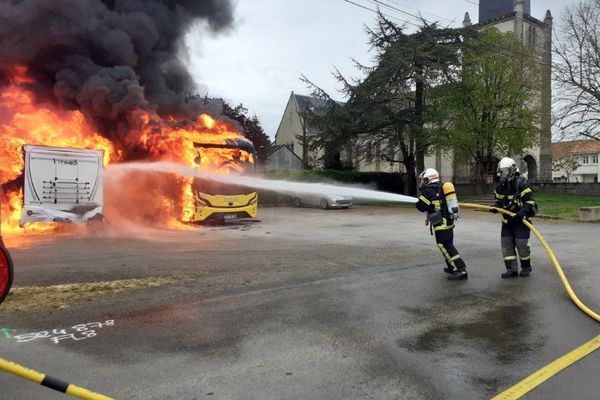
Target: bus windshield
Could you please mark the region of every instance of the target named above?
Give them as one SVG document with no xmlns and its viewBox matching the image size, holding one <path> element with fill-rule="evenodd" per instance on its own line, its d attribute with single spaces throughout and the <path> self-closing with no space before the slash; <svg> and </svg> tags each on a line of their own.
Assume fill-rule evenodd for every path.
<svg viewBox="0 0 600 400">
<path fill-rule="evenodd" d="M 215 172 L 222 174 L 236 173 L 240 174 L 255 175 L 255 151 L 250 141 L 238 139 L 234 141 L 229 140 L 226 144 L 194 143 L 194 146 L 197 152 L 195 163 L 200 170 Z M 195 178 L 193 186 L 195 191 L 212 195 L 225 195 L 248 194 L 255 190 L 249 188 L 202 179 Z"/>
<path fill-rule="evenodd" d="M 226 174 L 233 173 L 254 174 L 255 170 L 255 152 L 250 142 L 242 142 L 245 146 L 243 147 L 239 144 L 206 144 L 194 143 L 197 155 L 194 161 L 198 168 L 201 170 Z"/>
</svg>

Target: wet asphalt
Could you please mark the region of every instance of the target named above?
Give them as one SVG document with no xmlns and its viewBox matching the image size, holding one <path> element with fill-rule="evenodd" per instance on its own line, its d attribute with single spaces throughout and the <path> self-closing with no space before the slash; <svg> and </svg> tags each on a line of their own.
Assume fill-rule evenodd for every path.
<svg viewBox="0 0 600 400">
<path fill-rule="evenodd" d="M 456 229 L 456 245 L 468 266 L 469 281 L 446 281 L 441 256 L 420 215 L 413 208 L 360 206 L 350 210 L 261 208 L 258 221 L 220 227 L 210 226 L 178 232 L 113 230 L 86 234 L 61 233 L 23 238 L 5 237 L 16 265 L 15 287 L 174 276 L 172 283 L 73 301 L 63 308 L 47 307 L 42 303 L 26 311 L 0 311 L 0 356 L 72 383 L 120 399 L 489 399 L 547 364 L 600 334 L 600 325 L 577 309 L 569 299 L 542 246 L 533 238 L 534 274 L 529 278 L 499 279 L 503 268 L 500 250 L 498 216 L 473 211 L 465 212 Z M 538 219 L 536 225 L 552 248 L 579 298 L 591 309 L 600 313 L 600 248 L 598 239 L 600 225 Z M 522 399 L 600 399 L 600 349 L 566 369 L 525 395 Z M 60 399 L 66 396 L 7 374 L 0 374 L 1 399 Z"/>
</svg>

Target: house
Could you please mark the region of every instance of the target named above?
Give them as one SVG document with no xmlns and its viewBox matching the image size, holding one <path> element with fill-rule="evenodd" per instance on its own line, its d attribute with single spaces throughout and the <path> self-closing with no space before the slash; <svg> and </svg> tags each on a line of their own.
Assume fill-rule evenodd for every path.
<svg viewBox="0 0 600 400">
<path fill-rule="evenodd" d="M 573 141 L 556 142 L 552 144 L 553 161 L 554 165 L 553 176 L 553 182 L 586 183 L 598 183 L 600 178 L 600 165 L 598 161 L 600 156 L 600 141 L 594 140 L 575 140 Z"/>
<path fill-rule="evenodd" d="M 296 94 L 292 91 L 287 103 L 275 136 L 275 146 L 285 145 L 308 167 L 321 167 L 323 153 L 311 151 L 308 145 L 310 138 L 317 134 L 318 130 L 307 121 L 305 117 L 306 113 L 310 112 L 318 116 L 326 115 L 328 109 L 328 105 L 326 101 L 310 96 Z M 342 105 L 345 103 L 338 103 Z"/>
<path fill-rule="evenodd" d="M 305 169 L 305 165 L 300 157 L 292 151 L 289 145 L 283 144 L 274 146 L 267 157 L 265 168 L 269 170 L 301 170 Z"/>
<path fill-rule="evenodd" d="M 325 101 L 310 96 L 297 94 L 292 91 L 288 100 L 281 120 L 275 136 L 275 147 L 284 146 L 303 162 L 304 166 L 310 168 L 320 168 L 324 167 L 323 157 L 325 153 L 315 151 L 307 148 L 311 138 L 318 133 L 318 129 L 308 123 L 304 117 L 308 111 L 318 116 L 324 115 L 328 110 L 328 106 Z M 350 166 L 355 170 L 361 172 L 404 172 L 404 166 L 401 162 L 399 152 L 395 145 L 390 143 L 372 143 L 366 135 L 360 148 L 361 154 L 358 153 L 358 146 L 349 145 L 342 149 L 335 155 L 341 166 Z M 432 154 L 426 158 L 426 165 L 436 167 L 445 179 L 451 180 L 453 176 L 453 169 L 452 160 L 439 154 Z M 272 162 L 267 164 L 267 169 L 276 163 Z M 344 102 L 335 102 L 343 107 Z"/>
</svg>

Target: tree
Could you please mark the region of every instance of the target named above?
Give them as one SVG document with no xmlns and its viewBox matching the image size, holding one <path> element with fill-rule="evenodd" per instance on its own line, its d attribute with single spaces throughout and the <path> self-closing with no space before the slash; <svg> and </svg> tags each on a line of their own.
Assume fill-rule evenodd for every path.
<svg viewBox="0 0 600 400">
<path fill-rule="evenodd" d="M 460 34 L 458 30 L 443 28 L 425 22 L 416 33 L 406 35 L 404 27 L 398 26 L 379 13 L 377 28 L 367 30 L 370 44 L 375 51 L 375 65 L 371 67 L 355 64 L 366 76 L 362 79 L 349 81 L 337 71 L 336 77 L 343 85 L 343 93 L 349 98 L 345 106 L 337 106 L 329 95 L 305 78 L 305 82 L 313 89 L 313 95 L 331 103 L 330 112 L 322 116 L 312 116 L 312 122 L 318 126 L 320 133 L 312 139 L 311 146 L 326 150 L 346 146 L 354 153 L 366 156 L 372 146 L 382 146 L 398 149 L 407 174 L 407 192 L 414 193 L 416 189 L 416 170 L 424 170 L 424 157 L 430 146 L 436 142 L 437 128 L 441 122 L 439 115 L 430 109 L 432 88 L 456 75 L 459 60 Z M 391 158 L 395 154 L 386 154 Z"/>
<path fill-rule="evenodd" d="M 248 110 L 241 104 L 234 107 L 224 100 L 222 100 L 222 104 L 223 108 L 222 113 L 231 119 L 238 122 L 241 127 L 246 138 L 253 142 L 256 151 L 257 161 L 256 159 L 258 165 L 264 165 L 270 152 L 272 144 L 269 138 L 264 131 L 256 114 L 251 117 L 248 114 Z"/>
<path fill-rule="evenodd" d="M 567 178 L 567 182 L 569 182 L 570 174 L 574 172 L 578 168 L 581 166 L 577 158 L 573 157 L 566 157 L 553 160 L 552 167 L 554 172 L 564 172 Z"/>
<path fill-rule="evenodd" d="M 566 136 L 576 130 L 579 135 L 600 141 L 600 0 L 584 0 L 577 4 L 566 8 L 561 25 L 562 38 L 556 41 L 554 53 L 557 59 L 554 69 L 554 76 L 559 88 L 556 99 L 559 106 L 557 124 Z"/>
<path fill-rule="evenodd" d="M 475 166 L 477 183 L 480 191 L 488 171 L 494 171 L 497 156 L 522 153 L 523 149 L 537 144 L 539 138 L 537 124 L 539 118 L 538 105 L 535 101 L 540 89 L 537 64 L 519 39 L 512 33 L 500 33 L 496 28 L 491 28 L 465 42 L 462 64 L 462 80 L 438 87 L 437 110 L 449 124 L 442 141 L 446 147 L 454 151 L 455 158 L 471 162 Z"/>
</svg>

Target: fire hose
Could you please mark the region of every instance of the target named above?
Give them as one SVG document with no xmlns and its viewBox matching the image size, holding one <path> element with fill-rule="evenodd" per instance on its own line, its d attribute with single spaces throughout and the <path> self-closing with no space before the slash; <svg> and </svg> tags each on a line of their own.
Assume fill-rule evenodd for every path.
<svg viewBox="0 0 600 400">
<path fill-rule="evenodd" d="M 7 372 L 60 392 L 85 400 L 112 400 L 112 398 L 96 393 L 90 391 L 84 388 L 79 387 L 30 369 L 24 367 L 13 362 L 0 358 L 0 370 Z"/>
<path fill-rule="evenodd" d="M 598 336 L 567 354 L 563 356 L 537 371 L 521 381 L 492 398 L 492 400 L 513 400 L 518 399 L 563 369 L 596 350 L 600 347 L 600 336 Z M 582 303 L 573 290 L 566 277 L 557 259 L 548 244 L 538 230 L 528 221 L 523 219 L 523 223 L 532 231 L 543 246 L 554 266 L 569 296 L 576 306 L 593 319 L 600 323 L 600 316 Z M 467 203 L 460 203 L 461 207 L 466 208 L 486 210 L 495 210 L 509 216 L 516 215 L 505 209 L 477 204 Z"/>
<path fill-rule="evenodd" d="M 548 244 L 540 233 L 531 223 L 524 219 L 523 218 L 523 223 L 532 231 L 544 248 L 555 268 L 570 298 L 576 305 L 579 308 L 590 317 L 600 323 L 600 315 L 596 313 L 586 306 L 576 295 L 566 277 L 557 259 Z M 460 203 L 461 207 L 466 208 L 488 210 L 488 211 L 494 209 L 508 216 L 512 216 L 515 214 L 505 209 L 478 204 L 466 203 Z"/>
</svg>

